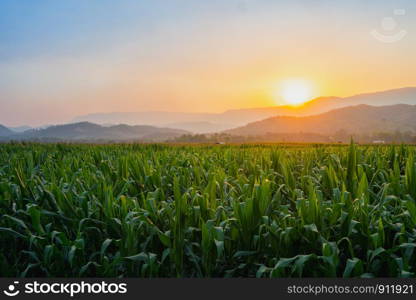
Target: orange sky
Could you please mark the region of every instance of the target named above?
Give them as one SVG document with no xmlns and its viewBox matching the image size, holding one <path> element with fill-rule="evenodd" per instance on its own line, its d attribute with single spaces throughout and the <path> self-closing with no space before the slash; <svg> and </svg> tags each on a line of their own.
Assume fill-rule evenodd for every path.
<svg viewBox="0 0 416 300">
<path fill-rule="evenodd" d="M 38 35 L 43 48 L 38 43 L 15 55 L 5 45 L 3 57 L 0 50 L 0 122 L 13 125 L 26 124 L 32 125 L 65 122 L 77 115 L 98 112 L 161 110 L 168 111 L 219 112 L 229 109 L 287 104 L 279 97 L 278 84 L 289 78 L 301 78 L 311 82 L 314 88 L 313 96 L 344 96 L 416 85 L 416 35 L 411 33 L 416 21 L 411 15 L 416 9 L 415 1 L 399 1 L 393 6 L 387 2 L 365 3 L 356 0 L 345 4 L 323 1 L 299 1 L 277 5 L 275 1 L 237 1 L 233 4 L 219 2 L 178 7 L 172 6 L 168 11 L 154 4 L 144 7 L 118 7 L 114 13 L 120 15 L 120 20 L 98 19 L 82 31 L 72 32 L 65 28 L 45 27 L 45 36 Z M 369 32 L 380 27 L 380 20 L 392 14 L 397 5 L 407 9 L 407 14 L 397 18 L 400 27 L 410 32 L 403 40 L 390 44 L 377 41 Z M 72 15 L 64 15 L 62 21 L 74 26 L 75 22 Z M 13 45 L 19 37 L 14 33 L 8 42 Z"/>
</svg>

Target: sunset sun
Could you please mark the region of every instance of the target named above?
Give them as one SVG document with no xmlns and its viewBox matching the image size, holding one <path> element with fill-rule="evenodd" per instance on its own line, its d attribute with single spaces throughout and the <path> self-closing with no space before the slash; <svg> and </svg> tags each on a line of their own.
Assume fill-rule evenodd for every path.
<svg viewBox="0 0 416 300">
<path fill-rule="evenodd" d="M 283 99 L 285 103 L 293 106 L 300 105 L 307 101 L 312 99 L 313 95 L 313 87 L 310 81 L 300 79 L 289 79 L 291 80 L 286 80 L 281 83 L 279 87 L 279 91 L 278 96 Z"/>
</svg>

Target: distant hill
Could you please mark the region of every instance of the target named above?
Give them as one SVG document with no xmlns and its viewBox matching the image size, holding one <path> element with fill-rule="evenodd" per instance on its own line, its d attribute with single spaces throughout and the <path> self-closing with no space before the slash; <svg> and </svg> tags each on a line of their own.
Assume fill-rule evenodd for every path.
<svg viewBox="0 0 416 300">
<path fill-rule="evenodd" d="M 182 122 L 180 123 L 175 123 L 167 124 L 166 126 L 170 128 L 173 128 L 186 130 L 196 134 L 211 133 L 222 131 L 230 128 L 230 125 L 224 124 L 220 124 L 209 122 Z"/>
<path fill-rule="evenodd" d="M 29 126 L 18 126 L 16 127 L 10 127 L 8 128 L 14 132 L 20 133 L 25 131 L 30 130 L 33 128 Z"/>
<path fill-rule="evenodd" d="M 76 117 L 72 122 L 91 122 L 99 124 L 127 124 L 132 125 L 141 124 L 168 127 L 173 124 L 181 124 L 175 128 L 185 129 L 195 133 L 211 132 L 211 127 L 214 131 L 229 129 L 274 116 L 305 116 L 319 114 L 335 109 L 354 105 L 365 104 L 375 106 L 380 106 L 400 104 L 416 104 L 416 87 L 410 87 L 373 93 L 362 94 L 350 97 L 343 98 L 337 97 L 322 97 L 314 99 L 299 107 L 287 106 L 280 106 L 231 110 L 226 111 L 222 113 L 190 113 L 153 111 L 147 112 L 138 112 L 100 113 L 92 114 Z M 205 123 L 205 127 L 200 125 Z"/>
<path fill-rule="evenodd" d="M 224 116 L 231 117 L 234 115 L 244 115 L 258 117 L 268 115 L 267 117 L 274 116 L 305 116 L 318 114 L 339 108 L 364 104 L 375 106 L 382 106 L 400 104 L 416 105 L 416 87 L 407 87 L 409 88 L 394 89 L 380 92 L 361 94 L 350 97 L 340 98 L 342 97 L 321 97 L 313 99 L 298 107 L 290 106 L 280 106 L 260 108 L 233 110 L 225 111 Z"/>
<path fill-rule="evenodd" d="M 257 136 L 267 134 L 286 133 L 301 133 L 299 132 L 331 135 L 338 131 L 343 130 L 349 133 L 357 133 L 390 132 L 399 131 L 403 132 L 407 131 L 416 132 L 416 105 L 398 104 L 400 105 L 384 106 L 379 107 L 366 105 L 360 105 L 336 109 L 322 114 L 310 116 L 302 117 L 285 116 L 268 118 L 264 120 L 255 122 L 230 130 L 224 132 L 228 134 L 242 136 Z"/>
<path fill-rule="evenodd" d="M 116 124 L 139 125 L 137 124 L 156 126 L 168 126 L 168 124 L 194 122 L 206 122 L 215 114 L 171 112 L 157 111 L 146 111 L 144 112 L 125 112 L 103 113 L 90 114 L 74 118 L 71 122 L 90 122 L 98 124 Z"/>
<path fill-rule="evenodd" d="M 13 131 L 6 127 L 2 125 L 0 125 L 0 137 L 3 137 L 8 136 L 13 134 Z"/>
<path fill-rule="evenodd" d="M 138 141 L 162 141 L 177 137 L 189 132 L 177 129 L 161 128 L 143 125 L 144 126 L 133 126 L 123 125 L 109 126 L 107 127 L 87 122 L 82 122 L 63 125 L 53 126 L 43 129 L 33 129 L 19 134 L 9 135 L 7 139 L 22 140 L 75 140 L 98 141 L 96 140 L 117 141 Z"/>
</svg>

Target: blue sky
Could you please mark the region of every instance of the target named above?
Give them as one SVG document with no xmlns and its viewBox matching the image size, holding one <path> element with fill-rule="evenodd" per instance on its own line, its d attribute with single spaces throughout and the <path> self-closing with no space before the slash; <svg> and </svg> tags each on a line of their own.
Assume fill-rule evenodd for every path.
<svg viewBox="0 0 416 300">
<path fill-rule="evenodd" d="M 0 5 L 0 124 L 18 125 L 25 124 L 35 125 L 65 122 L 80 114 L 96 112 L 158 110 L 203 111 L 220 111 L 230 108 L 264 106 L 280 104 L 271 87 L 287 77 L 301 77 L 314 81 L 317 87 L 315 96 L 333 94 L 344 96 L 364 92 L 412 85 L 416 85 L 414 55 L 416 51 L 416 1 L 348 1 L 306 0 L 302 1 L 236 0 L 193 1 L 177 0 L 164 1 L 100 0 L 1 0 Z M 394 16 L 400 27 L 409 32 L 403 41 L 387 45 L 374 40 L 368 33 L 379 26 L 382 18 L 392 16 L 395 8 L 406 9 L 405 16 Z"/>
</svg>

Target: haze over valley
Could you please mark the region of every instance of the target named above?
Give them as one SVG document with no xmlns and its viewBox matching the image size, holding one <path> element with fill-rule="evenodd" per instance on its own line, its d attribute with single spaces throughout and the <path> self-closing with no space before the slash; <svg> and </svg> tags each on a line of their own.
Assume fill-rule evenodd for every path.
<svg viewBox="0 0 416 300">
<path fill-rule="evenodd" d="M 416 11 L 416 1 L 400 0 L 401 10 L 387 1 L 313 1 L 305 0 L 283 1 L 252 0 L 208 1 L 159 0 L 149 1 L 124 0 L 120 1 L 1 1 L 0 72 L 0 141 L 12 141 L 173 142 L 282 141 L 345 141 L 359 133 L 364 141 L 383 140 L 412 142 L 414 110 L 416 103 L 416 35 L 410 34 L 416 25 L 416 18 L 409 12 Z M 382 40 L 380 36 L 392 37 L 401 32 L 409 33 L 397 40 Z"/>
<path fill-rule="evenodd" d="M 363 104 L 375 106 L 379 106 L 399 104 L 416 104 L 416 87 L 398 89 L 374 93 L 356 95 L 356 96 L 343 98 L 339 97 L 320 97 L 309 101 L 300 106 L 293 106 L 289 105 L 259 108 L 232 110 L 228 110 L 223 113 L 216 114 L 202 113 L 156 112 L 158 111 L 142 112 L 110 113 L 99 113 L 76 117 L 71 122 L 90 122 L 100 124 L 127 124 L 132 125 L 143 124 L 155 126 L 162 126 L 187 130 L 193 133 L 211 133 L 226 130 L 245 125 L 252 122 L 262 120 L 274 116 L 305 116 L 319 114 L 338 108 Z"/>
<path fill-rule="evenodd" d="M 367 143 L 374 139 L 373 134 L 395 135 L 399 132 L 406 133 L 406 142 L 413 142 L 413 138 L 416 134 L 416 88 L 403 88 L 399 89 L 344 98 L 336 97 L 325 97 L 317 98 L 307 102 L 300 106 L 281 106 L 235 110 L 230 110 L 220 114 L 206 114 L 166 112 L 148 112 L 95 114 L 77 117 L 71 123 L 39 128 L 29 128 L 25 126 L 14 128 L 8 128 L 4 125 L 0 126 L 0 141 L 21 140 L 44 141 L 79 141 L 102 142 L 108 141 L 123 142 L 129 141 L 150 142 L 181 141 L 187 142 L 194 141 L 200 142 L 213 141 L 197 135 L 205 134 L 209 137 L 227 136 L 229 140 L 233 140 L 237 137 L 243 137 L 247 140 L 263 140 L 279 142 L 284 141 L 333 142 L 346 139 L 358 134 L 367 136 Z"/>
</svg>

